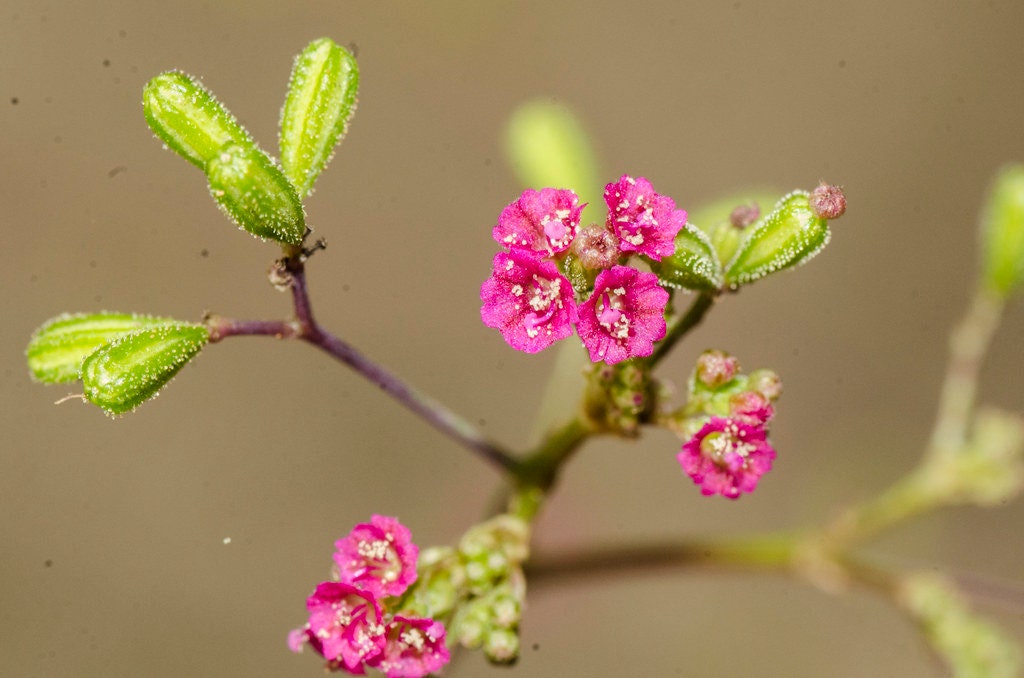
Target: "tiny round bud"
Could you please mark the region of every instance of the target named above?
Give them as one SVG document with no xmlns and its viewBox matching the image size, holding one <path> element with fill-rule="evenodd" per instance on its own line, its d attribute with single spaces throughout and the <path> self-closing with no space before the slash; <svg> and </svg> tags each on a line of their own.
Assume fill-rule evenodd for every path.
<svg viewBox="0 0 1024 678">
<path fill-rule="evenodd" d="M 748 386 L 752 389 L 762 394 L 771 401 L 777 400 L 782 392 L 782 385 L 780 376 L 774 371 L 767 369 L 759 369 L 750 373 L 748 377 Z"/>
<path fill-rule="evenodd" d="M 731 381 L 736 375 L 739 369 L 739 363 L 737 359 L 719 350 L 709 350 L 698 356 L 695 374 L 698 381 L 709 388 L 715 389 Z"/>
<path fill-rule="evenodd" d="M 758 203 L 752 203 L 748 205 L 739 205 L 730 213 L 729 220 L 732 226 L 738 229 L 743 229 L 755 222 L 759 217 L 761 212 Z"/>
<path fill-rule="evenodd" d="M 619 255 L 619 239 L 603 225 L 594 224 L 581 229 L 572 243 L 572 249 L 583 267 L 590 270 L 600 270 L 610 268 L 617 263 Z"/>
<path fill-rule="evenodd" d="M 846 211 L 846 198 L 840 186 L 828 184 L 823 181 L 811 192 L 810 205 L 815 214 L 821 218 L 831 220 L 841 217 Z"/>
<path fill-rule="evenodd" d="M 753 390 L 734 394 L 729 400 L 729 408 L 731 416 L 738 417 L 757 424 L 765 424 L 773 417 L 773 409 L 767 397 L 759 391 Z"/>
</svg>

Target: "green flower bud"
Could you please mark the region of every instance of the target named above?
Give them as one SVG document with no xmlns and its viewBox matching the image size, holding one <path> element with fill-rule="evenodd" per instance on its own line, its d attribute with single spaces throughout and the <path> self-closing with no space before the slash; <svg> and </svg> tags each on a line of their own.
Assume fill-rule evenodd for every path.
<svg viewBox="0 0 1024 678">
<path fill-rule="evenodd" d="M 763 217 L 743 233 L 744 237 L 735 255 L 726 267 L 725 281 L 732 288 L 752 282 L 777 271 L 807 262 L 829 242 L 830 234 L 826 219 L 816 213 L 810 203 L 810 195 L 804 191 L 794 191 L 781 199 L 770 214 Z"/>
<path fill-rule="evenodd" d="M 1014 292 L 1024 278 L 1024 165 L 1013 165 L 1003 169 L 998 175 L 992 188 L 983 214 L 981 232 L 982 239 L 983 279 L 988 288 L 1003 298 Z"/>
<path fill-rule="evenodd" d="M 720 289 L 722 282 L 721 265 L 711 241 L 705 233 L 688 222 L 675 238 L 675 251 L 671 256 L 662 258 L 661 262 L 649 261 L 652 271 L 657 274 L 660 282 L 670 287 L 707 291 Z"/>
<path fill-rule="evenodd" d="M 107 343 L 84 359 L 81 372 L 86 399 L 102 408 L 109 414 L 121 414 L 129 411 L 153 396 L 190 360 L 198 353 L 208 340 L 208 331 L 205 326 L 183 323 L 175 323 L 142 329 L 123 335 Z"/>
<path fill-rule="evenodd" d="M 975 615 L 962 598 L 952 582 L 938 575 L 922 572 L 907 576 L 899 592 L 900 602 L 917 621 L 929 642 L 950 667 L 954 675 L 963 677 L 1012 678 L 1018 675 L 1022 664 L 1021 647 L 997 627 Z"/>
<path fill-rule="evenodd" d="M 485 655 L 492 663 L 505 664 L 511 664 L 518 660 L 520 645 L 518 633 L 512 630 L 497 628 L 488 633 L 484 641 L 483 648 Z"/>
<path fill-rule="evenodd" d="M 438 618 L 448 614 L 456 606 L 466 579 L 463 566 L 457 553 L 451 547 L 434 547 L 420 552 L 417 568 L 418 578 L 403 603 L 403 609 L 412 612 L 415 616 Z"/>
<path fill-rule="evenodd" d="M 65 314 L 49 320 L 33 334 L 26 352 L 28 365 L 34 378 L 44 383 L 63 383 L 79 379 L 82 363 L 85 358 L 104 344 L 122 335 L 144 327 L 174 323 L 174 319 L 131 314 L 109 313 Z"/>
<path fill-rule="evenodd" d="M 226 143 L 231 142 L 249 146 L 253 145 L 250 135 L 215 97 L 196 79 L 184 73 L 172 71 L 157 76 L 148 82 L 143 91 L 144 114 L 151 129 L 171 149 L 201 169 L 205 170 L 207 162 L 217 155 Z"/>
<path fill-rule="evenodd" d="M 300 245 L 305 234 L 305 226 L 303 208 L 293 186 L 265 153 L 253 146 L 228 143 L 208 162 L 207 169 L 211 194 L 226 214 L 243 229 L 262 239 L 271 239 L 289 245 Z"/>
<path fill-rule="evenodd" d="M 601 428 L 627 438 L 639 436 L 639 425 L 649 421 L 655 410 L 658 397 L 658 383 L 652 379 L 649 370 L 628 361 L 624 361 L 615 365 L 600 363 L 593 364 L 586 373 L 586 387 L 582 406 L 588 419 Z"/>
<path fill-rule="evenodd" d="M 301 197 L 308 196 L 317 177 L 332 157 L 336 144 L 343 138 L 356 107 L 359 78 L 357 62 L 351 53 L 328 38 L 321 38 L 310 43 L 296 59 L 292 72 L 288 92 L 282 113 L 279 142 L 282 169 Z"/>
</svg>

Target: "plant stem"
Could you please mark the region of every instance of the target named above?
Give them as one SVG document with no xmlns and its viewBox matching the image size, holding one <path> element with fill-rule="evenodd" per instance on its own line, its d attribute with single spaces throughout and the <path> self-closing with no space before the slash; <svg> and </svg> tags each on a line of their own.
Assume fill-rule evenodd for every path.
<svg viewBox="0 0 1024 678">
<path fill-rule="evenodd" d="M 928 454 L 933 461 L 940 457 L 957 454 L 965 442 L 977 391 L 980 370 L 994 334 L 999 324 L 1003 307 L 1002 301 L 979 286 L 973 298 L 966 315 L 954 329 L 950 337 L 950 352 L 945 379 L 941 392 L 937 417 Z"/>
<path fill-rule="evenodd" d="M 713 304 L 716 298 L 714 294 L 703 292 L 697 298 L 684 315 L 668 328 L 666 335 L 662 341 L 657 345 L 653 354 L 646 359 L 649 366 L 653 368 L 667 355 L 678 341 L 702 321 L 707 312 Z"/>
<path fill-rule="evenodd" d="M 378 386 L 381 390 L 447 436 L 505 472 L 515 472 L 519 463 L 502 447 L 486 438 L 473 425 L 432 398 L 412 388 L 392 373 L 369 359 L 349 344 L 320 326 L 314 317 L 306 282 L 303 256 L 287 256 L 281 263 L 289 275 L 295 314 L 295 321 L 242 321 L 212 316 L 206 319 L 212 343 L 231 336 L 260 335 L 299 339 L 319 348 Z"/>
</svg>

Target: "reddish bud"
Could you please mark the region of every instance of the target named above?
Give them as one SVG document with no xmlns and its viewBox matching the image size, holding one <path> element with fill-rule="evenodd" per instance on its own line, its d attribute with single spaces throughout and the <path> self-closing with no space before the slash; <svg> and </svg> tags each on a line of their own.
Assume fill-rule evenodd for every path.
<svg viewBox="0 0 1024 678">
<path fill-rule="evenodd" d="M 581 266 L 590 270 L 600 270 L 610 268 L 617 263 L 619 255 L 619 238 L 603 225 L 594 224 L 580 230 L 573 241 L 572 250 L 576 255 Z"/>
<path fill-rule="evenodd" d="M 812 209 L 817 216 L 823 219 L 830 220 L 838 218 L 844 214 L 846 209 L 846 198 L 840 186 L 828 184 L 823 181 L 811 193 L 809 202 Z"/>
<path fill-rule="evenodd" d="M 739 371 L 739 363 L 737 359 L 719 350 L 708 350 L 698 357 L 695 373 L 697 381 L 711 389 L 715 389 L 731 381 Z"/>
<path fill-rule="evenodd" d="M 729 220 L 733 227 L 741 230 L 752 224 L 759 218 L 761 212 L 758 203 L 752 203 L 749 205 L 739 205 L 730 213 Z"/>
</svg>

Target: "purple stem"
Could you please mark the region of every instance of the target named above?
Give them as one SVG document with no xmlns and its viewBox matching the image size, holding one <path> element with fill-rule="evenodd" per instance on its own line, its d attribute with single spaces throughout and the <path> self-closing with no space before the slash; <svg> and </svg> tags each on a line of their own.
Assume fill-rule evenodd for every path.
<svg viewBox="0 0 1024 678">
<path fill-rule="evenodd" d="M 515 473 L 520 465 L 503 448 L 485 438 L 475 427 L 434 399 L 415 390 L 386 369 L 370 360 L 349 344 L 320 326 L 314 318 L 305 279 L 304 263 L 300 257 L 291 257 L 283 261 L 290 276 L 295 316 L 293 321 L 234 320 L 215 316 L 207 318 L 211 343 L 230 336 L 252 336 L 257 335 L 299 339 L 316 346 L 378 386 L 380 389 L 443 433 L 506 472 Z"/>
</svg>

